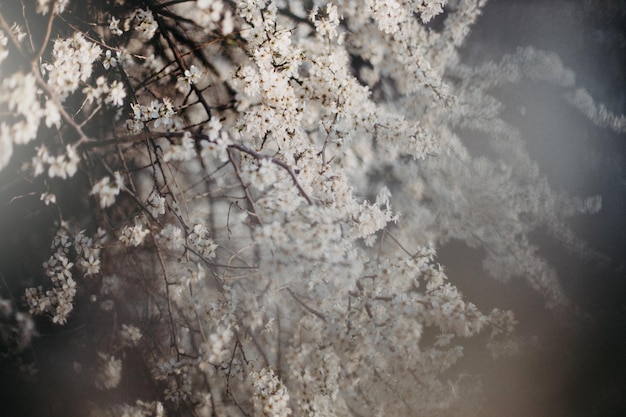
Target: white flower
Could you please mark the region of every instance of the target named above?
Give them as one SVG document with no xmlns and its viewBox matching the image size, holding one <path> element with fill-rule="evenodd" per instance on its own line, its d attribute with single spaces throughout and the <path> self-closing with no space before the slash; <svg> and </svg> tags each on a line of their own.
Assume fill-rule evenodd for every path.
<svg viewBox="0 0 626 417">
<path fill-rule="evenodd" d="M 418 9 L 420 13 L 421 20 L 425 23 L 427 23 L 435 16 L 443 12 L 443 7 L 446 1 L 447 0 L 422 0 L 424 6 L 420 6 Z"/>
<path fill-rule="evenodd" d="M 151 118 L 157 118 L 154 122 L 154 127 L 156 128 L 162 125 L 165 127 L 171 127 L 175 121 L 173 117 L 175 114 L 172 101 L 168 97 L 164 97 L 162 103 L 156 103 L 153 101 L 150 108 L 150 115 L 153 116 L 155 105 L 158 109 L 156 113 L 156 117 L 150 117 Z"/>
<path fill-rule="evenodd" d="M 210 130 L 208 135 L 211 139 L 210 141 L 204 140 L 200 141 L 201 151 L 201 158 L 207 158 L 212 157 L 224 162 L 228 161 L 228 154 L 227 152 L 230 141 L 227 132 L 221 131 L 223 132 L 212 133 Z M 214 138 L 210 137 L 214 136 Z"/>
<path fill-rule="evenodd" d="M 91 255 L 87 258 L 81 260 L 81 265 L 86 269 L 85 276 L 95 275 L 96 274 L 100 272 L 100 258 L 93 255 Z"/>
<path fill-rule="evenodd" d="M 184 89 L 189 88 L 193 84 L 199 82 L 203 74 L 195 65 L 191 65 L 189 69 L 185 71 L 183 76 L 178 77 L 178 81 L 179 87 L 184 87 Z"/>
<path fill-rule="evenodd" d="M 206 259 L 211 259 L 215 257 L 215 251 L 217 246 L 209 236 L 208 230 L 205 224 L 201 222 L 194 224 L 191 232 L 188 237 L 189 245 L 197 251 L 200 255 Z"/>
<path fill-rule="evenodd" d="M 12 127 L 13 142 L 16 144 L 26 144 L 36 138 L 37 132 L 39 125 L 40 120 L 37 118 L 33 120 L 24 120 L 14 123 Z"/>
<path fill-rule="evenodd" d="M 117 387 L 121 381 L 122 373 L 122 361 L 116 358 L 112 355 L 108 355 L 98 351 L 98 364 L 95 382 L 96 387 L 101 390 L 106 389 L 112 389 Z"/>
<path fill-rule="evenodd" d="M 252 398 L 256 409 L 262 414 L 259 415 L 270 417 L 285 417 L 291 415 L 292 411 L 289 406 L 289 394 L 286 388 L 271 369 L 267 368 L 263 368 L 260 372 L 251 372 L 250 376 L 254 389 Z"/>
<path fill-rule="evenodd" d="M 144 117 L 149 120 L 154 119 L 158 119 L 160 115 L 160 111 L 162 104 L 157 100 L 151 100 L 150 105 L 144 108 L 142 106 L 142 114 L 145 115 Z"/>
<path fill-rule="evenodd" d="M 261 89 L 260 82 L 260 78 L 258 73 L 251 65 L 246 65 L 241 68 L 236 74 L 239 79 L 243 81 L 245 94 L 249 96 L 254 96 L 260 93 Z"/>
<path fill-rule="evenodd" d="M 48 128 L 54 125 L 58 130 L 61 122 L 61 116 L 57 107 L 51 100 L 47 100 L 45 106 L 43 114 L 45 118 L 45 124 Z"/>
<path fill-rule="evenodd" d="M 69 3 L 69 0 L 59 0 L 55 1 L 51 0 L 37 0 L 37 4 L 36 9 L 37 13 L 46 14 L 49 12 L 50 3 L 54 4 L 53 13 L 57 15 L 63 13 L 63 12 Z"/>
<path fill-rule="evenodd" d="M 132 325 L 122 324 L 120 334 L 122 338 L 124 345 L 129 346 L 137 346 L 142 336 L 140 329 Z"/>
<path fill-rule="evenodd" d="M 131 245 L 136 247 L 141 245 L 146 236 L 150 233 L 150 230 L 145 228 L 144 227 L 141 220 L 135 217 L 135 223 L 133 227 L 125 226 L 123 228 L 119 239 L 122 244 L 127 247 L 131 246 Z"/>
<path fill-rule="evenodd" d="M 98 195 L 100 207 L 103 209 L 112 205 L 115 201 L 116 196 L 119 194 L 122 186 L 121 179 L 118 172 L 116 172 L 116 177 L 117 181 L 113 184 L 110 183 L 110 177 L 105 177 L 93 186 L 91 193 L 93 195 Z"/>
<path fill-rule="evenodd" d="M 103 59 L 102 63 L 104 68 L 107 70 L 112 67 L 116 67 L 118 63 L 118 59 L 117 58 L 112 56 L 111 51 L 112 50 L 106 50 L 104 59 Z M 119 52 L 117 52 L 117 56 L 119 57 Z"/>
<path fill-rule="evenodd" d="M 113 81 L 109 90 L 107 98 L 105 99 L 105 103 L 114 105 L 118 107 L 122 106 L 124 102 L 124 98 L 127 96 L 122 83 L 118 81 Z"/>
<path fill-rule="evenodd" d="M 221 324 L 217 327 L 216 331 L 209 336 L 208 345 L 208 361 L 213 364 L 216 365 L 223 363 L 229 356 L 232 341 L 234 337 L 234 333 L 230 325 Z"/>
<path fill-rule="evenodd" d="M 213 117 L 207 124 L 208 130 L 208 135 L 209 139 L 213 141 L 217 139 L 222 128 L 222 125 L 220 121 L 217 117 Z"/>
<path fill-rule="evenodd" d="M 41 201 L 45 201 L 44 202 L 47 207 L 49 204 L 56 204 L 56 197 L 55 195 L 51 193 L 45 192 L 46 193 L 42 193 L 40 199 Z"/>
<path fill-rule="evenodd" d="M 26 37 L 26 33 L 24 32 L 22 27 L 16 23 L 13 23 L 11 27 L 11 31 L 13 35 L 17 40 L 20 44 L 22 40 Z"/>
<path fill-rule="evenodd" d="M 182 137 L 180 146 L 175 144 L 170 146 L 168 150 L 164 152 L 164 157 L 162 158 L 166 161 L 187 161 L 193 158 L 196 154 L 195 145 L 195 141 L 191 137 L 190 132 L 185 132 L 185 135 Z"/>
<path fill-rule="evenodd" d="M 120 20 L 116 18 L 113 16 L 111 16 L 109 22 L 109 30 L 110 30 L 112 34 L 119 36 L 123 34 L 123 32 L 119 27 Z"/>
<path fill-rule="evenodd" d="M 64 156 L 61 155 L 51 158 L 48 173 L 49 178 L 60 177 L 64 179 L 67 177 L 65 167 L 65 160 Z"/>
<path fill-rule="evenodd" d="M 85 82 L 92 76 L 93 64 L 100 56 L 101 50 L 99 46 L 86 40 L 80 32 L 76 32 L 71 38 L 59 39 L 54 41 L 52 56 L 52 62 L 42 64 L 42 68 L 47 74 L 47 82 L 51 89 L 58 94 L 59 101 L 63 101 L 67 96 L 75 91 L 79 86 L 81 82 Z"/>
<path fill-rule="evenodd" d="M 47 164 L 50 158 L 49 153 L 48 155 L 47 148 L 43 145 L 36 148 L 37 152 L 33 158 L 31 162 L 33 169 L 33 175 L 36 176 L 41 175 L 45 170 L 45 164 Z M 0 133 L 1 135 L 1 128 Z"/>
<path fill-rule="evenodd" d="M 313 9 L 310 15 L 310 17 L 314 24 L 316 30 L 319 35 L 323 37 L 327 37 L 331 39 L 338 37 L 337 26 L 338 28 L 340 16 L 339 18 L 337 7 L 330 3 L 328 3 L 326 7 L 326 17 L 320 19 L 316 19 L 316 8 Z"/>
<path fill-rule="evenodd" d="M 179 228 L 171 224 L 169 224 L 156 236 L 162 244 L 168 248 L 174 250 L 181 250 L 184 248 L 185 240 L 183 235 L 183 231 Z"/>
<path fill-rule="evenodd" d="M 141 9 L 137 9 L 133 12 L 132 17 L 137 23 L 134 29 L 138 31 L 141 39 L 146 41 L 152 39 L 155 33 L 158 28 L 158 24 L 154 19 L 153 15 L 150 9 L 146 8 L 146 10 Z"/>
<path fill-rule="evenodd" d="M 155 218 L 162 214 L 165 214 L 165 201 L 166 201 L 164 197 L 158 194 L 153 194 L 148 200 L 146 204 L 152 215 Z"/>
<path fill-rule="evenodd" d="M 77 171 L 78 167 L 78 163 L 80 162 L 80 158 L 77 152 L 76 146 L 66 145 L 66 152 L 65 157 L 67 160 L 65 163 L 65 170 L 68 177 L 72 177 Z"/>
</svg>

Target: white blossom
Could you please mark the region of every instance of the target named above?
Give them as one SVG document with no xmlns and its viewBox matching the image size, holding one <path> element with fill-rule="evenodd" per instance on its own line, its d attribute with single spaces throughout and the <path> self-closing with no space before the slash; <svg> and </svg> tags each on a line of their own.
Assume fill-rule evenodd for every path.
<svg viewBox="0 0 626 417">
<path fill-rule="evenodd" d="M 95 379 L 95 386 L 101 390 L 116 388 L 120 383 L 122 375 L 122 361 L 114 356 L 102 352 L 98 352 L 98 367 Z"/>
<path fill-rule="evenodd" d="M 47 206 L 51 204 L 56 204 L 56 197 L 54 194 L 46 192 L 47 193 L 42 193 L 40 199 L 40 200 L 45 202 L 43 203 Z"/>
<path fill-rule="evenodd" d="M 132 246 L 136 247 L 142 244 L 146 236 L 150 233 L 149 229 L 145 228 L 143 223 L 139 218 L 135 218 L 133 226 L 124 226 L 121 232 L 119 239 L 122 244 L 127 247 Z"/>
<path fill-rule="evenodd" d="M 260 372 L 251 372 L 250 377 L 254 386 L 253 400 L 256 408 L 263 416 L 270 416 L 283 417 L 291 415 L 292 411 L 289 406 L 289 394 L 287 390 L 271 369 L 267 368 L 263 368 Z"/>
<path fill-rule="evenodd" d="M 158 28 L 158 25 L 150 9 L 146 8 L 145 10 L 140 8 L 133 11 L 132 17 L 135 22 L 134 28 L 139 34 L 140 38 L 146 41 L 152 39 L 155 33 Z"/>
<path fill-rule="evenodd" d="M 97 195 L 99 199 L 99 204 L 102 209 L 109 207 L 114 204 L 116 197 L 120 192 L 123 185 L 122 179 L 118 172 L 114 181 L 115 182 L 111 183 L 111 178 L 107 176 L 103 178 L 97 183 L 93 187 L 91 191 L 91 195 Z"/>
<path fill-rule="evenodd" d="M 123 338 L 123 343 L 128 346 L 137 346 L 142 337 L 142 334 L 139 328 L 133 325 L 123 324 L 121 326 L 120 336 Z"/>
<path fill-rule="evenodd" d="M 111 50 L 106 50 L 105 55 L 105 56 L 102 61 L 102 64 L 104 68 L 108 70 L 112 67 L 116 67 L 118 64 L 118 58 L 120 53 L 118 51 L 117 53 L 117 57 L 112 56 Z"/>
<path fill-rule="evenodd" d="M 165 201 L 166 201 L 164 197 L 156 193 L 153 193 L 146 203 L 147 206 L 151 213 L 153 217 L 157 217 L 162 214 L 165 214 Z"/>
<path fill-rule="evenodd" d="M 182 250 L 185 242 L 182 229 L 171 224 L 168 224 L 157 236 L 158 238 L 163 244 L 166 247 L 173 250 Z"/>
<path fill-rule="evenodd" d="M 123 30 L 119 27 L 120 20 L 113 16 L 111 16 L 109 20 L 109 29 L 113 35 L 119 36 L 123 34 Z"/>
</svg>

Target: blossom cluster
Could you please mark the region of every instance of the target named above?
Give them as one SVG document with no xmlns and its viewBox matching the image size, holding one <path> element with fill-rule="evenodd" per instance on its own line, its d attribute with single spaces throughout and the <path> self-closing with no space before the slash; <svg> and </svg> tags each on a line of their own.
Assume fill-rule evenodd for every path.
<svg viewBox="0 0 626 417">
<path fill-rule="evenodd" d="M 169 129 L 176 127 L 175 111 L 171 99 L 165 97 L 161 103 L 157 100 L 152 100 L 149 105 L 131 104 L 133 111 L 133 118 L 127 120 L 127 128 L 132 133 L 140 133 L 144 127 L 146 122 L 153 121 L 153 127 L 156 128 L 162 127 Z"/>
<path fill-rule="evenodd" d="M 289 394 L 284 386 L 271 369 L 264 368 L 259 372 L 252 372 L 250 377 L 254 386 L 253 400 L 256 408 L 260 411 L 260 415 L 265 416 L 272 416 L 285 417 L 291 415 L 292 411 L 289 407 Z"/>
<path fill-rule="evenodd" d="M 288 1 L 271 0 L 143 2 L 141 8 L 115 0 L 110 12 L 88 0 L 89 15 L 65 1 L 39 1 L 39 11 L 60 14 L 68 7 L 82 19 L 49 18 L 75 35 L 48 40 L 41 48 L 41 63 L 30 71 L 12 73 L 1 82 L 0 107 L 9 116 L 0 123 L 0 169 L 8 169 L 14 145 L 24 145 L 31 161 L 18 174 L 42 180 L 47 188 L 34 193 L 57 210 L 62 222 L 43 270 L 46 280 L 24 292 L 29 312 L 61 325 L 71 320 L 76 300 L 84 298 L 101 307 L 95 313 L 110 325 L 111 333 L 94 339 L 93 381 L 99 390 L 115 390 L 134 369 L 127 358 L 139 354 L 157 401 L 94 407 L 94 415 L 162 416 L 167 411 L 204 416 L 243 414 L 271 416 L 396 415 L 444 415 L 464 392 L 475 395 L 459 375 L 466 350 L 480 344 L 496 356 L 518 351 L 515 314 L 502 308 L 485 309 L 465 297 L 436 259 L 437 248 L 455 239 L 482 250 L 484 270 L 502 281 L 522 277 L 552 306 L 568 304 L 555 272 L 533 243 L 532 233 L 542 227 L 580 253 L 590 254 L 562 218 L 599 209 L 599 199 L 559 198 L 526 152 L 521 134 L 502 117 L 503 106 L 490 89 L 525 79 L 575 88 L 574 76 L 553 55 L 524 48 L 498 62 L 475 68 L 464 65 L 457 51 L 485 2 L 458 0 L 441 17 L 440 31 L 426 25 L 446 7 L 446 0 Z M 93 209 L 68 224 L 63 193 L 55 193 L 56 182 L 73 177 Z M 568 99 L 597 123 L 622 131 L 624 122 L 579 91 Z M 474 156 L 463 137 L 469 131 L 485 137 L 486 156 Z M 0 32 L 0 63 L 20 30 Z M 13 309 L 0 298 L 0 314 Z M 97 232 L 91 237 L 78 224 Z M 90 25 L 75 29 L 81 19 Z M 43 123 L 49 135 L 38 132 Z"/>
<path fill-rule="evenodd" d="M 98 351 L 98 370 L 94 381 L 97 388 L 102 390 L 115 388 L 120 384 L 122 373 L 122 361 L 111 355 L 109 355 Z"/>
<path fill-rule="evenodd" d="M 114 204 L 116 197 L 120 192 L 124 184 L 124 180 L 119 172 L 114 172 L 114 182 L 111 184 L 111 178 L 107 176 L 103 178 L 92 187 L 91 194 L 98 196 L 100 207 L 104 209 Z"/>
<path fill-rule="evenodd" d="M 77 290 L 77 283 L 73 276 L 76 270 L 82 271 L 85 278 L 99 273 L 101 264 L 100 249 L 103 237 L 102 235 L 93 238 L 86 235 L 84 229 L 77 232 L 72 236 L 66 229 L 60 229 L 54 239 L 51 246 L 53 253 L 43 264 L 44 273 L 50 280 L 52 285 L 50 289 L 44 289 L 43 286 L 27 288 L 25 292 L 25 299 L 31 314 L 36 315 L 49 315 L 54 323 L 63 324 L 67 321 L 70 314 L 74 307 L 73 303 Z M 70 261 L 71 256 L 76 262 Z"/>
<path fill-rule="evenodd" d="M 52 55 L 52 62 L 42 64 L 42 70 L 47 77 L 47 84 L 62 102 L 70 94 L 77 90 L 81 81 L 85 82 L 91 77 L 94 63 L 100 56 L 102 52 L 101 48 L 97 45 L 89 41 L 79 32 L 70 38 L 55 40 Z"/>
</svg>

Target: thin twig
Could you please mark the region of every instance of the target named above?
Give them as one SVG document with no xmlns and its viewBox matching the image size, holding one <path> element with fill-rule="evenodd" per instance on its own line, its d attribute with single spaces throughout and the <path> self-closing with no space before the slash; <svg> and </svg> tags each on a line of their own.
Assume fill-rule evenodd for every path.
<svg viewBox="0 0 626 417">
<path fill-rule="evenodd" d="M 286 289 L 295 300 L 305 309 L 319 318 L 324 321 L 326 321 L 326 320 L 325 316 L 321 313 L 310 307 L 299 298 L 290 288 L 286 288 Z"/>
</svg>

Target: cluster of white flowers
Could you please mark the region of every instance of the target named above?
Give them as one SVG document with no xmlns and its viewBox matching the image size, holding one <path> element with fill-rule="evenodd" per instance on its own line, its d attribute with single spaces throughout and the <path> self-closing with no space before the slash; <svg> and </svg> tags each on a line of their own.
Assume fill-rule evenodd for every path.
<svg viewBox="0 0 626 417">
<path fill-rule="evenodd" d="M 160 102 L 157 100 L 152 100 L 149 105 L 131 104 L 133 112 L 133 118 L 126 121 L 127 129 L 134 134 L 141 132 L 144 127 L 146 122 L 153 121 L 153 127 L 158 128 L 162 126 L 168 129 L 175 129 L 178 127 L 176 118 L 174 117 L 176 113 L 174 110 L 172 100 L 166 97 Z"/>
<path fill-rule="evenodd" d="M 46 127 L 60 129 L 62 125 L 62 104 L 69 95 L 77 91 L 81 84 L 87 83 L 92 75 L 94 62 L 100 57 L 101 48 L 94 43 L 87 41 L 82 34 L 76 33 L 73 37 L 56 39 L 53 43 L 51 62 L 43 62 L 40 67 L 41 71 L 45 76 L 47 86 L 41 85 L 46 92 L 43 103 L 40 97 L 42 92 L 37 86 L 39 74 L 16 72 L 2 80 L 2 91 L 0 95 L 0 104 L 5 104 L 13 119 L 12 125 L 4 121 L 0 124 L 0 145 L 3 151 L 0 160 L 0 170 L 7 164 L 12 153 L 13 144 L 26 144 L 36 137 L 41 120 L 45 121 Z M 76 146 L 66 145 L 66 154 L 54 157 L 49 155 L 45 145 L 41 145 L 33 161 L 35 176 L 45 171 L 45 165 L 49 166 L 49 177 L 67 178 L 74 175 L 79 161 Z M 126 95 L 125 89 L 120 81 L 109 82 L 103 77 L 99 77 L 94 86 L 88 85 L 83 89 L 87 102 L 102 99 L 106 105 L 121 106 Z M 82 138 L 86 139 L 83 132 L 78 132 Z M 64 2 L 56 2 L 55 7 L 59 6 Z"/>
<path fill-rule="evenodd" d="M 70 0 L 37 0 L 37 4 L 36 8 L 37 12 L 42 14 L 46 14 L 50 11 L 50 6 L 53 5 L 53 13 L 57 15 L 63 13 L 68 4 L 69 4 Z"/>
<path fill-rule="evenodd" d="M 278 178 L 278 169 L 269 158 L 263 158 L 258 160 L 258 164 L 248 164 L 244 166 L 244 174 L 246 179 L 256 188 L 260 190 L 264 190 L 267 187 L 276 183 Z"/>
<path fill-rule="evenodd" d="M 41 109 L 38 97 L 39 91 L 36 85 L 36 78 L 31 74 L 24 74 L 19 71 L 2 80 L 0 94 L 0 104 L 6 107 L 10 115 L 15 116 L 12 125 L 7 121 L 12 119 L 0 121 L 0 165 L 0 169 L 7 165 L 13 153 L 13 144 L 20 145 L 29 143 L 36 137 L 41 118 L 45 115 L 47 126 L 58 125 L 59 121 L 58 113 L 53 103 L 47 102 L 45 109 Z"/>
<path fill-rule="evenodd" d="M 191 65 L 188 69 L 184 71 L 183 75 L 179 76 L 177 80 L 178 82 L 178 86 L 181 91 L 188 91 L 192 84 L 197 84 L 201 80 L 203 76 L 203 72 L 195 65 Z"/>
<path fill-rule="evenodd" d="M 34 176 L 40 175 L 47 170 L 48 176 L 51 178 L 57 177 L 65 179 L 73 176 L 77 171 L 80 158 L 75 147 L 68 145 L 66 147 L 66 153 L 60 155 L 54 156 L 49 155 L 47 148 L 42 145 L 37 148 L 37 153 L 33 158 L 31 164 Z"/>
<path fill-rule="evenodd" d="M 104 103 L 108 105 L 113 105 L 120 108 L 124 103 L 124 99 L 126 96 L 126 92 L 122 83 L 116 80 L 109 85 L 106 80 L 106 78 L 101 76 L 97 78 L 95 86 L 90 85 L 84 88 L 82 92 L 85 94 L 87 103 L 103 100 Z"/>
<path fill-rule="evenodd" d="M 146 204 L 152 216 L 156 218 L 160 215 L 165 214 L 165 208 L 166 198 L 156 193 L 154 193 L 147 200 Z"/>
<path fill-rule="evenodd" d="M 191 231 L 188 236 L 188 246 L 197 252 L 197 253 L 205 259 L 211 259 L 215 257 L 215 251 L 218 247 L 209 236 L 209 231 L 203 222 L 199 222 L 194 224 Z"/>
<path fill-rule="evenodd" d="M 119 26 L 120 22 L 121 21 L 114 16 L 109 17 L 109 29 L 111 33 L 112 34 L 118 36 L 122 35 L 124 32 Z"/>
<path fill-rule="evenodd" d="M 424 23 L 428 23 L 432 18 L 442 13 L 444 5 L 447 3 L 447 0 L 413 0 L 413 7 L 419 12 L 421 19 Z"/>
<path fill-rule="evenodd" d="M 125 184 L 122 176 L 119 172 L 114 172 L 114 181 L 112 184 L 109 176 L 104 177 L 93 186 L 91 192 L 92 195 L 97 195 L 99 199 L 99 204 L 102 209 L 109 207 L 115 203 L 116 197 L 120 192 Z"/>
<path fill-rule="evenodd" d="M 126 225 L 122 230 L 120 235 L 119 240 L 124 246 L 128 247 L 132 246 L 136 247 L 142 244 L 145 238 L 150 232 L 149 228 L 145 228 L 144 222 L 140 218 L 136 217 L 134 221 L 134 225 L 130 226 Z"/>
<path fill-rule="evenodd" d="M 253 399 L 255 407 L 262 416 L 273 417 L 285 417 L 291 415 L 292 411 L 289 406 L 289 394 L 285 386 L 277 377 L 272 369 L 268 368 L 264 368 L 259 372 L 251 372 L 250 377 L 254 386 Z"/>
<path fill-rule="evenodd" d="M 73 308 L 73 303 L 76 292 L 76 283 L 72 271 L 75 263 L 70 260 L 70 249 L 73 248 L 76 255 L 77 264 L 83 269 L 85 276 L 96 275 L 100 270 L 100 255 L 101 237 L 97 238 L 95 243 L 93 238 L 86 236 L 83 230 L 78 231 L 72 238 L 66 230 L 61 229 L 56 235 L 52 243 L 53 254 L 43 264 L 44 273 L 51 279 L 52 287 L 48 290 L 44 290 L 43 286 L 27 288 L 24 293 L 31 315 L 51 315 L 53 323 L 64 324 Z"/>
<path fill-rule="evenodd" d="M 148 41 L 153 38 L 158 28 L 158 24 L 155 20 L 152 12 L 149 8 L 143 9 L 139 8 L 132 13 L 129 18 L 135 24 L 134 29 L 139 32 L 139 37 L 145 41 Z"/>
<path fill-rule="evenodd" d="M 386 1 L 384 0 L 374 0 L 369 2 L 369 6 L 371 7 L 373 16 L 377 21 L 379 29 L 385 33 L 390 34 L 397 32 L 399 26 L 408 20 L 409 16 L 409 12 L 406 8 L 402 7 L 401 2 L 397 0 Z"/>
<path fill-rule="evenodd" d="M 121 283 L 119 278 L 115 275 L 109 275 L 111 276 L 106 276 L 102 278 L 100 289 L 100 294 L 106 296 L 112 296 L 117 295 L 121 288 Z"/>
<path fill-rule="evenodd" d="M 301 395 L 297 396 L 298 409 L 302 410 L 309 415 L 328 416 L 348 411 L 344 401 L 339 396 L 340 390 L 341 359 L 335 353 L 332 347 L 324 349 L 319 349 L 308 343 L 293 347 L 287 356 L 288 362 L 304 364 L 303 368 L 291 370 L 289 377 L 291 384 L 296 386 Z"/>
<path fill-rule="evenodd" d="M 180 140 L 181 144 L 171 144 L 167 150 L 163 154 L 163 160 L 167 162 L 170 161 L 188 161 L 196 156 L 195 142 L 190 133 L 185 131 L 184 134 Z"/>
<path fill-rule="evenodd" d="M 13 126 L 12 133 L 14 137 L 13 141 L 17 144 L 26 144 L 35 138 L 41 115 L 41 110 L 37 99 L 38 93 L 35 77 L 31 74 L 25 74 L 17 72 L 12 75 L 2 80 L 2 91 L 0 94 L 0 101 L 6 104 L 10 112 L 14 112 L 25 119 L 22 123 L 17 123 Z M 4 122 L 2 126 L 6 126 Z"/>
<path fill-rule="evenodd" d="M 157 234 L 157 239 L 166 247 L 171 250 L 179 251 L 184 249 L 185 241 L 184 233 L 182 229 L 170 223 Z"/>
<path fill-rule="evenodd" d="M 122 339 L 122 343 L 126 346 L 137 346 L 142 338 L 142 334 L 139 328 L 132 325 L 122 324 L 121 328 L 120 335 Z"/>
<path fill-rule="evenodd" d="M 72 37 L 63 39 L 58 39 L 54 41 L 54 47 L 52 53 L 52 62 L 42 64 L 42 70 L 47 76 L 47 83 L 56 94 L 61 102 L 70 94 L 77 90 L 81 82 L 85 82 L 91 77 L 93 69 L 93 64 L 100 56 L 102 52 L 101 48 L 94 43 L 87 41 L 84 36 L 77 32 Z"/>
<path fill-rule="evenodd" d="M 211 333 L 207 342 L 204 348 L 206 350 L 205 354 L 208 362 L 214 365 L 220 365 L 227 360 L 232 355 L 233 343 L 233 339 L 235 335 L 231 326 L 225 323 L 217 326 L 215 332 Z"/>
<path fill-rule="evenodd" d="M 318 7 L 313 7 L 309 15 L 310 19 L 313 23 L 316 31 L 319 36 L 333 40 L 339 36 L 337 30 L 339 24 L 340 18 L 338 14 L 338 8 L 331 3 L 327 3 L 325 10 L 325 17 L 318 18 Z"/>
<path fill-rule="evenodd" d="M 159 362 L 156 366 L 153 371 L 157 380 L 166 381 L 167 385 L 164 391 L 164 396 L 167 401 L 177 404 L 189 399 L 192 394 L 192 383 L 191 378 L 194 365 L 194 361 L 184 358 L 178 360 L 172 357 L 167 360 Z"/>
<path fill-rule="evenodd" d="M 225 163 L 228 159 L 228 146 L 230 143 L 229 137 L 227 132 L 223 131 L 216 133 L 214 137 L 212 137 L 212 129 L 209 133 L 210 140 L 200 140 L 201 151 L 200 156 L 203 158 L 214 158 Z"/>
<path fill-rule="evenodd" d="M 94 382 L 96 387 L 101 390 L 116 388 L 120 383 L 122 376 L 122 361 L 114 356 L 102 352 L 98 352 L 98 364 Z"/>
</svg>

